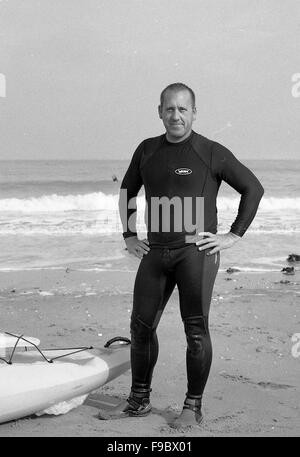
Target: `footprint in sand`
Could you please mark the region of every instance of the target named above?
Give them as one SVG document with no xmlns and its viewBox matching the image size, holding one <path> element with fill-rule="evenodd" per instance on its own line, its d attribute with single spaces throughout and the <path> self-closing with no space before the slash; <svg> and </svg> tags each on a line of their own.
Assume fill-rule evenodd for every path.
<svg viewBox="0 0 300 457">
<path fill-rule="evenodd" d="M 237 414 L 231 414 L 229 415 L 225 415 L 217 417 L 211 420 L 213 421 L 210 422 L 214 423 L 217 423 L 221 421 L 224 421 L 233 419 L 237 417 Z"/>
<path fill-rule="evenodd" d="M 261 381 L 256 384 L 260 386 L 260 387 L 274 389 L 285 389 L 292 388 L 295 386 L 283 384 L 279 384 L 270 382 L 265 382 Z"/>
<path fill-rule="evenodd" d="M 238 381 L 244 383 L 253 384 L 260 387 L 264 388 L 275 389 L 275 390 L 279 389 L 283 389 L 294 388 L 295 386 L 270 382 L 266 382 L 262 381 L 257 382 L 241 375 L 232 375 L 225 373 L 220 373 L 221 376 L 225 378 L 229 379 L 233 381 Z"/>
</svg>

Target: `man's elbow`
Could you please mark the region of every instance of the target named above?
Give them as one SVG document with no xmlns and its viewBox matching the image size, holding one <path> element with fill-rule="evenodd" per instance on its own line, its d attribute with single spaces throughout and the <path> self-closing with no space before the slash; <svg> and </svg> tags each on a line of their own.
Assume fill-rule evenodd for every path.
<svg viewBox="0 0 300 457">
<path fill-rule="evenodd" d="M 257 180 L 255 184 L 255 185 L 249 186 L 248 192 L 250 193 L 248 194 L 252 194 L 252 197 L 259 202 L 263 196 L 265 191 L 264 188 L 261 183 Z"/>
<path fill-rule="evenodd" d="M 260 201 L 263 196 L 265 191 L 263 186 L 259 183 L 258 187 L 257 188 L 257 196 Z"/>
<path fill-rule="evenodd" d="M 254 189 L 252 189 L 252 193 L 251 191 L 253 201 L 257 201 L 256 202 L 258 206 L 264 194 L 264 189 L 262 185 L 260 184 Z"/>
<path fill-rule="evenodd" d="M 252 185 L 245 188 L 243 193 L 241 194 L 252 201 L 256 201 L 258 205 L 264 194 L 264 189 L 260 182 L 257 182 L 255 186 Z"/>
</svg>

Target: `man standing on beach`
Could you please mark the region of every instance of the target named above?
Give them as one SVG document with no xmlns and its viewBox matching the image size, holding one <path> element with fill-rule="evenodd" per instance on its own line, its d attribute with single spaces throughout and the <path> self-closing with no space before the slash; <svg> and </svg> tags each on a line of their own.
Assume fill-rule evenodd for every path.
<svg viewBox="0 0 300 457">
<path fill-rule="evenodd" d="M 156 330 L 165 306 L 176 285 L 179 292 L 180 310 L 187 341 L 186 359 L 187 379 L 187 391 L 181 414 L 173 424 L 178 427 L 199 424 L 202 419 L 201 405 L 203 392 L 208 378 L 212 359 L 212 349 L 208 325 L 209 309 L 215 278 L 218 270 L 221 250 L 232 247 L 244 234 L 255 216 L 264 189 L 252 172 L 237 160 L 231 152 L 220 144 L 192 131 L 192 125 L 196 117 L 195 93 L 183 83 L 174 83 L 165 88 L 160 96 L 159 115 L 166 130 L 166 134 L 144 140 L 136 150 L 121 185 L 120 196 L 120 213 L 123 226 L 123 236 L 129 253 L 141 259 L 135 280 L 133 304 L 131 319 L 131 358 L 132 384 L 129 398 L 111 411 L 100 413 L 101 420 L 132 416 L 139 417 L 147 415 L 151 410 L 150 396 L 152 375 L 158 356 L 158 343 Z M 216 198 L 222 179 L 241 194 L 238 212 L 229 232 L 224 234 L 217 234 L 217 217 Z M 136 231 L 136 197 L 143 184 L 147 203 L 146 212 L 147 240 L 139 240 Z"/>
</svg>

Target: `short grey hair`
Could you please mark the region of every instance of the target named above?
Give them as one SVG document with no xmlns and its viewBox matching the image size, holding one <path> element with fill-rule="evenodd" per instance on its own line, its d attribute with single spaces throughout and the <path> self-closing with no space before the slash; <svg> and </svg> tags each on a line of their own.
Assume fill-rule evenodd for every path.
<svg viewBox="0 0 300 457">
<path fill-rule="evenodd" d="M 160 98 L 160 106 L 163 107 L 164 97 L 167 91 L 171 91 L 178 92 L 183 90 L 187 90 L 190 93 L 192 101 L 193 108 L 195 108 L 195 106 L 196 100 L 194 91 L 188 86 L 186 84 L 180 82 L 174 83 L 168 85 L 161 93 Z"/>
</svg>

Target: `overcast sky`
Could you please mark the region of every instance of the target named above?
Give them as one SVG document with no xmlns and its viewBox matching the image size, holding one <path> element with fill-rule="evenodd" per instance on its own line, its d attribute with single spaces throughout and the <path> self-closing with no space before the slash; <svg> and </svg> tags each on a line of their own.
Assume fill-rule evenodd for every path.
<svg viewBox="0 0 300 457">
<path fill-rule="evenodd" d="M 295 0 L 41 0 L 0 0 L 0 70 L 2 85 L 0 96 L 0 159 L 79 159 L 92 158 L 128 159 L 140 141 L 146 137 L 160 135 L 164 130 L 157 113 L 160 92 L 170 82 L 183 81 L 195 90 L 198 115 L 194 130 L 227 146 L 240 158 L 300 158 L 300 98 L 292 95 L 292 76 L 300 72 L 300 2 Z"/>
</svg>

